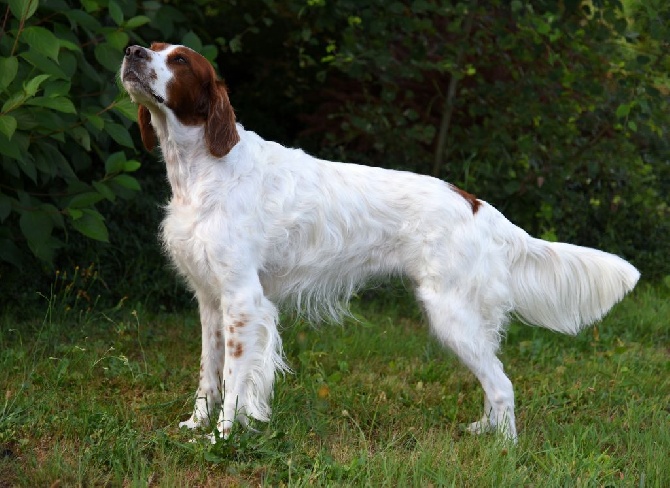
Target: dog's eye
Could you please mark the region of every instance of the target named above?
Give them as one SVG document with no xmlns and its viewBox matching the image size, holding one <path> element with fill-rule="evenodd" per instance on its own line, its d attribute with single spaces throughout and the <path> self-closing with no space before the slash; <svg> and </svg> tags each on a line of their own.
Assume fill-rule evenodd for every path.
<svg viewBox="0 0 670 488">
<path fill-rule="evenodd" d="M 181 55 L 177 55 L 172 58 L 172 62 L 180 64 L 187 64 L 187 59 L 183 56 Z"/>
</svg>

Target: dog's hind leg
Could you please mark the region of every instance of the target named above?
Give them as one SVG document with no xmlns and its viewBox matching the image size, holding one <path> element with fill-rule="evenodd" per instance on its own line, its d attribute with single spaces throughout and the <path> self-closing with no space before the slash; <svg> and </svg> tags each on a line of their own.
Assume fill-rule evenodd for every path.
<svg viewBox="0 0 670 488">
<path fill-rule="evenodd" d="M 417 297 L 423 305 L 433 331 L 442 343 L 454 352 L 479 380 L 485 392 L 485 411 L 482 419 L 470 425 L 469 430 L 475 433 L 496 430 L 512 441 L 517 441 L 514 412 L 514 392 L 511 382 L 504 372 L 502 364 L 496 355 L 500 339 L 499 335 L 502 324 L 492 323 L 491 319 L 504 320 L 504 307 L 487 316 L 482 312 L 480 302 L 458 289 L 442 291 L 436 286 L 418 286 Z"/>
</svg>

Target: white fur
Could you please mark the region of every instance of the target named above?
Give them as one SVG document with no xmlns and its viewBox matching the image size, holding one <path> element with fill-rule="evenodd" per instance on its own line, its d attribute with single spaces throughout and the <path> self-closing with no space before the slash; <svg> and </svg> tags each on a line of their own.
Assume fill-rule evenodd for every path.
<svg viewBox="0 0 670 488">
<path fill-rule="evenodd" d="M 131 84 L 125 84 L 132 97 L 148 108 L 161 147 L 173 193 L 162 228 L 163 240 L 168 253 L 195 292 L 200 307 L 203 346 L 201 376 L 194 413 L 183 425 L 193 427 L 207 423 L 211 412 L 222 403 L 217 429 L 226 436 L 234 418 L 268 420 L 275 373 L 287 370 L 277 327 L 278 313 L 275 304 L 292 303 L 315 317 L 337 317 L 343 303 L 370 278 L 398 275 L 407 276 L 425 310 L 432 331 L 478 377 L 485 392 L 485 416 L 469 428 L 476 433 L 496 428 L 512 439 L 516 439 L 513 387 L 496 355 L 510 312 L 515 312 L 530 323 L 572 335 L 602 316 L 637 283 L 639 271 L 619 257 L 592 249 L 533 239 L 484 201 L 474 213 L 473 206 L 450 185 L 438 179 L 404 172 L 321 160 L 265 140 L 237 124 L 240 140 L 225 157 L 213 157 L 204 142 L 203 126 L 184 126 L 168 107 Z M 165 60 L 171 48 L 150 55 L 147 63 L 161 73 L 154 81 L 153 92 L 168 97 Z"/>
</svg>

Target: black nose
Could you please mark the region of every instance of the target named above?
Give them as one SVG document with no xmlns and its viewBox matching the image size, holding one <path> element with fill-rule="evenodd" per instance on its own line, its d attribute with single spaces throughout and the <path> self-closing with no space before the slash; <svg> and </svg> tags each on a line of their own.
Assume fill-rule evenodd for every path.
<svg viewBox="0 0 670 488">
<path fill-rule="evenodd" d="M 125 56 L 132 58 L 147 58 L 148 56 L 145 48 L 137 45 L 128 46 L 125 51 Z"/>
</svg>

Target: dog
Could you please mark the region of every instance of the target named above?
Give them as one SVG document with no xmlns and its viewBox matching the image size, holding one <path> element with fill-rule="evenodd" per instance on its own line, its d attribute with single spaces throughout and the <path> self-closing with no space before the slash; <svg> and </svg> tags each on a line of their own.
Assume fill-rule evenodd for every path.
<svg viewBox="0 0 670 488">
<path fill-rule="evenodd" d="M 208 60 L 188 47 L 154 42 L 150 48 L 128 46 L 120 71 L 121 83 L 138 107 L 138 121 L 143 143 L 150 152 L 159 144 L 172 193 L 162 225 L 162 242 L 170 257 L 197 297 L 202 330 L 201 371 L 193 413 L 180 427 L 207 427 L 218 410 L 217 431 L 225 438 L 236 420 L 246 426 L 250 418 L 268 422 L 275 374 L 288 371 L 278 330 L 278 305 L 289 303 L 313 318 L 339 318 L 352 294 L 369 280 L 399 275 L 412 285 L 433 334 L 463 362 L 479 380 L 485 393 L 483 416 L 467 428 L 474 433 L 495 431 L 516 442 L 513 387 L 496 355 L 505 327 L 513 313 L 526 323 L 572 335 L 601 318 L 636 285 L 640 275 L 637 269 L 620 257 L 594 249 L 532 238 L 484 200 L 439 179 L 407 172 L 317 159 L 301 151 L 265 140 L 238 124 L 225 87 Z"/>
</svg>

